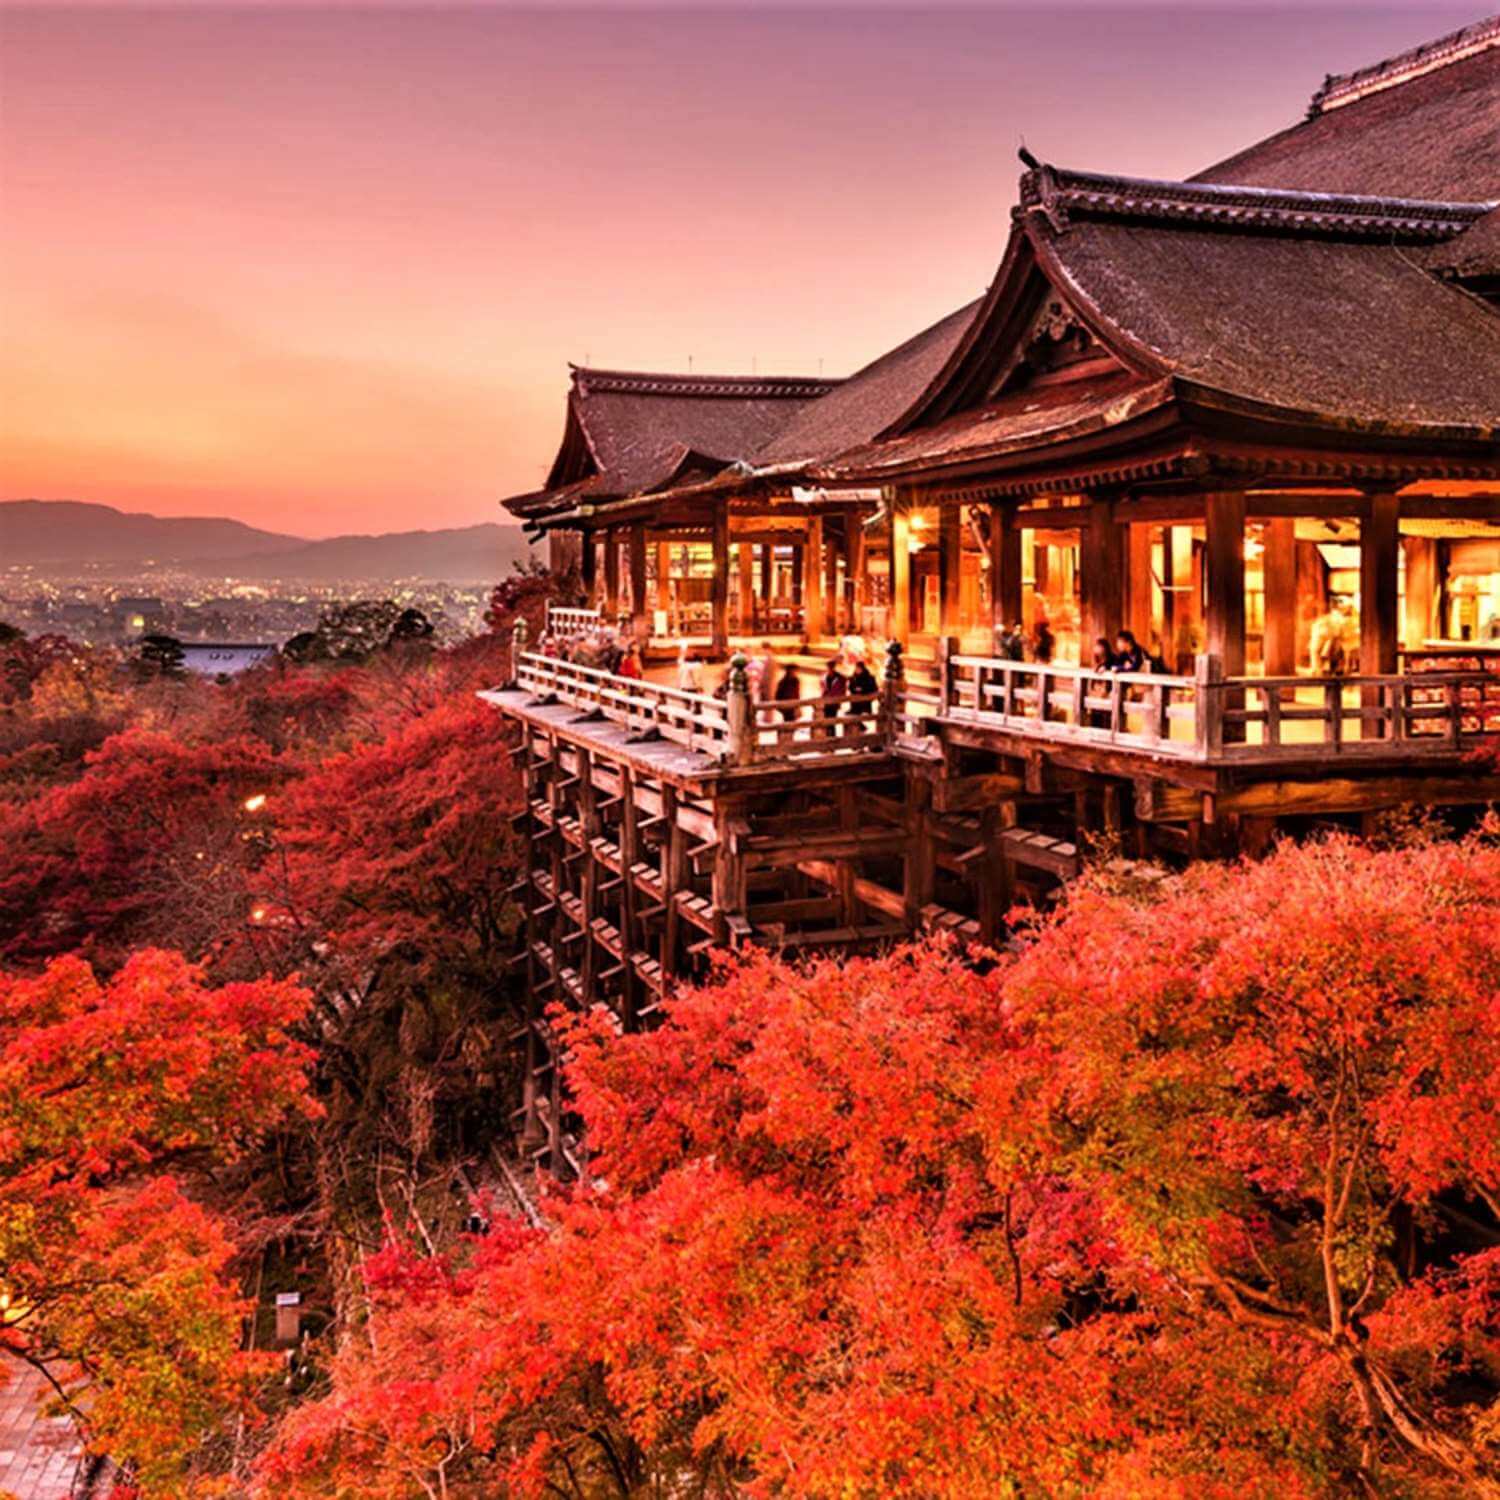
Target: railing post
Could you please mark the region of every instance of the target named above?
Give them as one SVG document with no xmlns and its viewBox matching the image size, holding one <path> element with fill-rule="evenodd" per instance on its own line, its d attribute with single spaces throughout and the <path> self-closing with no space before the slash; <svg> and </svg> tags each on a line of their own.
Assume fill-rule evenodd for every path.
<svg viewBox="0 0 1500 1500">
<path fill-rule="evenodd" d="M 742 652 L 736 652 L 730 662 L 726 703 L 728 732 L 728 759 L 734 765 L 748 765 L 754 757 L 754 724 L 749 695 L 748 660 Z"/>
<path fill-rule="evenodd" d="M 1325 720 L 1328 726 L 1327 743 L 1335 747 L 1341 745 L 1343 738 L 1343 698 L 1344 688 L 1342 679 L 1336 678 L 1325 683 L 1324 692 Z"/>
<path fill-rule="evenodd" d="M 513 687 L 518 685 L 520 672 L 521 660 L 527 645 L 528 629 L 525 617 L 521 616 L 517 620 L 512 633 L 510 664 L 510 679 L 507 685 Z"/>
<path fill-rule="evenodd" d="M 1222 750 L 1224 735 L 1224 677 L 1222 659 L 1216 654 L 1206 653 L 1195 656 L 1195 711 L 1197 748 L 1201 757 L 1215 756 Z"/>
<path fill-rule="evenodd" d="M 904 669 L 902 657 L 903 647 L 898 639 L 891 639 L 886 645 L 886 656 L 880 708 L 881 731 L 888 745 L 895 740 L 904 696 Z"/>
<path fill-rule="evenodd" d="M 946 717 L 951 711 L 954 698 L 954 674 L 956 670 L 952 664 L 952 658 L 958 654 L 959 643 L 956 637 L 944 636 L 938 641 L 938 714 Z"/>
</svg>

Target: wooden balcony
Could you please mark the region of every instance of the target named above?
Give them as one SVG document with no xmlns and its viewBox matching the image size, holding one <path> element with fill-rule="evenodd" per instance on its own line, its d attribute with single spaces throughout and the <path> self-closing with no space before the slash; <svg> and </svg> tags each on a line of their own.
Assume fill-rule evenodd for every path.
<svg viewBox="0 0 1500 1500">
<path fill-rule="evenodd" d="M 1398 674 L 1333 677 L 1222 677 L 1214 657 L 1199 656 L 1195 676 L 1123 673 L 951 653 L 938 664 L 935 687 L 888 683 L 880 700 L 809 697 L 768 705 L 745 695 L 705 695 L 533 653 L 524 653 L 510 692 L 489 695 L 499 708 L 545 710 L 554 722 L 560 708 L 575 737 L 587 737 L 592 725 L 622 744 L 676 752 L 684 767 L 700 775 L 758 768 L 786 769 L 872 755 L 931 756 L 939 754 L 945 729 L 958 729 L 971 744 L 977 734 L 1057 746 L 1086 747 L 1161 765 L 1310 769 L 1360 761 L 1418 765 L 1461 761 L 1500 731 L 1500 673 L 1467 663 L 1455 671 L 1445 658 L 1413 657 Z"/>
<path fill-rule="evenodd" d="M 556 721 L 559 708 L 579 711 L 565 716 L 571 738 L 588 739 L 591 732 L 608 735 L 612 749 L 633 745 L 642 756 L 675 750 L 679 772 L 706 776 L 714 772 L 817 766 L 889 751 L 889 737 L 883 722 L 880 699 L 810 696 L 770 703 L 752 702 L 747 692 L 728 691 L 723 697 L 683 690 L 659 682 L 627 677 L 545 655 L 521 653 L 511 688 L 484 695 L 499 708 L 520 713 L 546 711 L 549 721 Z"/>
<path fill-rule="evenodd" d="M 936 723 L 988 728 L 1045 742 L 1080 744 L 1186 763 L 1217 765 L 1248 764 L 1310 766 L 1361 759 L 1419 762 L 1462 759 L 1500 730 L 1500 677 L 1486 670 L 1414 670 L 1388 675 L 1224 678 L 1214 657 L 1199 657 L 1194 677 L 1124 673 L 951 654 L 939 674 Z"/>
</svg>

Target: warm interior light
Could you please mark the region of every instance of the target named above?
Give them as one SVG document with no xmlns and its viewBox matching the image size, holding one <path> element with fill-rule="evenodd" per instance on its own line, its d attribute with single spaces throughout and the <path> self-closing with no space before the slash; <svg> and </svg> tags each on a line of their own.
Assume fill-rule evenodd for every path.
<svg viewBox="0 0 1500 1500">
<path fill-rule="evenodd" d="M 267 794 L 261 793 L 246 798 L 243 804 L 244 809 L 249 812 L 256 812 L 264 808 L 267 802 Z"/>
</svg>

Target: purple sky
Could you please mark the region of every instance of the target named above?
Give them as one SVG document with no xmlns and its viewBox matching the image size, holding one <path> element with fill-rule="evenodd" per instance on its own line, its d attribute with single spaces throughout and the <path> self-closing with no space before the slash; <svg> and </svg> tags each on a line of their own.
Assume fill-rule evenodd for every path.
<svg viewBox="0 0 1500 1500">
<path fill-rule="evenodd" d="M 1187 174 L 1298 118 L 1322 75 L 1362 65 L 1478 17 L 1453 5 L 1146 8 L 1097 2 L 1089 8 L 877 9 L 499 9 L 97 7 L 0 10 L 0 324 L 0 496 L 71 496 L 171 514 L 217 512 L 308 534 L 493 520 L 498 497 L 539 484 L 560 434 L 567 359 L 646 368 L 843 374 L 980 292 L 1000 259 L 1018 172 L 1017 141 L 1061 164 L 1167 177 Z"/>
</svg>

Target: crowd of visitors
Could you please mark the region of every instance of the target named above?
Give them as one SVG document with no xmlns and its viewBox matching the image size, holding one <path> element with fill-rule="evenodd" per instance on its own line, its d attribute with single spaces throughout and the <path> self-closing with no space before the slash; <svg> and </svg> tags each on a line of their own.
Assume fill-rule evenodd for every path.
<svg viewBox="0 0 1500 1500">
<path fill-rule="evenodd" d="M 539 654 L 628 678 L 643 679 L 644 671 L 640 647 L 629 632 L 601 627 L 595 630 L 569 635 L 547 631 L 542 634 L 536 648 Z"/>
<path fill-rule="evenodd" d="M 814 686 L 811 671 L 806 689 L 795 660 L 777 661 L 771 641 L 765 640 L 749 657 L 746 668 L 750 697 L 761 723 L 791 722 L 803 717 L 822 722 L 823 732 L 840 733 L 843 727 L 830 722 L 870 712 L 879 696 L 879 682 L 869 663 L 866 645 L 860 637 L 846 637 Z M 641 649 L 629 632 L 603 627 L 569 635 L 547 630 L 536 646 L 537 653 L 628 678 L 644 679 Z M 698 694 L 709 692 L 704 661 L 691 643 L 683 641 L 678 652 L 675 686 L 681 691 Z M 721 699 L 728 696 L 731 667 L 721 667 L 711 695 Z M 818 698 L 837 701 L 811 702 Z"/>
</svg>

